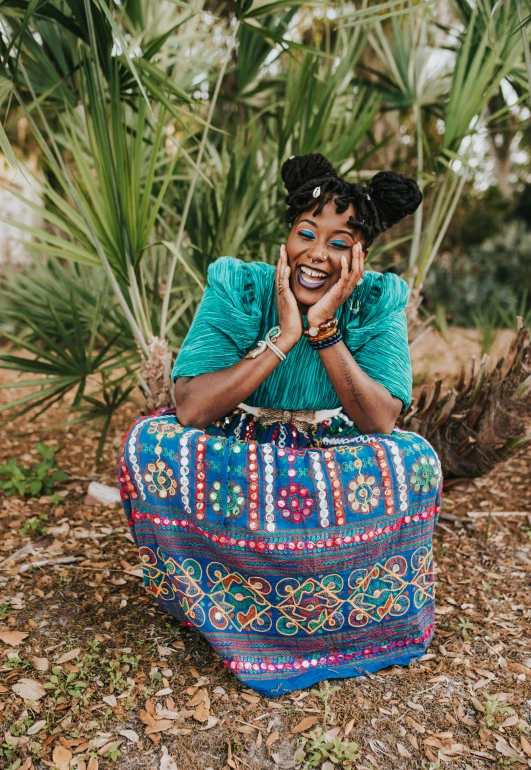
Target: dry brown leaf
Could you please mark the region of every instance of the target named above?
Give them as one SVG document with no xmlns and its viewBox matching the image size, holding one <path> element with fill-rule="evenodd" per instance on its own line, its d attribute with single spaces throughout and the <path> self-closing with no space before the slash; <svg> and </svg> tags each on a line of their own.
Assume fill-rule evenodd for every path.
<svg viewBox="0 0 531 770">
<path fill-rule="evenodd" d="M 520 735 L 520 744 L 523 751 L 527 756 L 531 757 L 531 744 L 524 735 Z"/>
<path fill-rule="evenodd" d="M 66 663 L 74 659 L 78 656 L 81 651 L 81 648 L 75 648 L 65 653 L 56 659 L 55 663 L 58 664 Z"/>
<path fill-rule="evenodd" d="M 206 697 L 197 705 L 195 710 L 193 714 L 193 718 L 197 721 L 202 722 L 207 722 L 210 715 L 210 699 L 205 691 Z"/>
<path fill-rule="evenodd" d="M 227 764 L 234 770 L 238 770 L 238 768 L 236 764 L 232 758 L 232 753 L 231 744 L 229 740 L 227 743 Z"/>
<path fill-rule="evenodd" d="M 425 731 L 425 727 L 417 722 L 411 717 L 409 715 L 405 717 L 404 721 L 408 724 L 410 728 L 420 733 L 424 733 Z"/>
<path fill-rule="evenodd" d="M 208 693 L 206 689 L 199 689 L 192 698 L 187 704 L 188 707 L 192 707 L 196 706 L 204 701 L 208 697 Z"/>
<path fill-rule="evenodd" d="M 259 703 L 260 702 L 260 698 L 258 696 L 254 696 L 246 693 L 241 693 L 240 697 L 244 700 L 250 704 L 255 705 Z"/>
<path fill-rule="evenodd" d="M 38 700 L 44 696 L 46 692 L 42 685 L 38 681 L 28 678 L 24 678 L 19 680 L 12 686 L 12 690 L 20 697 L 26 700 L 34 701 Z"/>
<path fill-rule="evenodd" d="M 344 735 L 347 736 L 350 734 L 353 728 L 355 723 L 355 719 L 350 719 L 347 723 L 344 728 Z"/>
<path fill-rule="evenodd" d="M 46 724 L 46 720 L 40 720 L 36 722 L 27 730 L 27 735 L 33 735 L 39 732 Z"/>
<path fill-rule="evenodd" d="M 262 733 L 259 731 L 257 735 L 257 737 L 255 741 L 255 745 L 257 749 L 261 747 L 262 743 Z"/>
<path fill-rule="evenodd" d="M 98 750 L 98 755 L 102 756 L 108 752 L 116 750 L 123 742 L 122 740 L 114 740 L 107 743 Z"/>
<path fill-rule="evenodd" d="M 514 749 L 504 740 L 504 739 L 500 738 L 496 743 L 496 750 L 504 756 L 514 759 L 521 759 L 520 754 Z"/>
<path fill-rule="evenodd" d="M 414 710 L 421 712 L 425 711 L 424 710 L 423 706 L 421 704 L 413 702 L 414 701 L 407 701 L 407 706 Z"/>
<path fill-rule="evenodd" d="M 416 750 L 419 750 L 419 746 L 418 742 L 416 738 L 413 734 L 409 733 L 408 732 L 405 736 L 407 739 Z"/>
<path fill-rule="evenodd" d="M 161 749 L 162 753 L 159 770 L 178 770 L 177 765 L 173 757 L 169 755 L 167 747 L 162 744 Z"/>
<path fill-rule="evenodd" d="M 0 633 L 0 640 L 6 644 L 14 647 L 19 645 L 23 640 L 29 636 L 29 633 L 25 632 L 16 631 L 2 630 Z"/>
<path fill-rule="evenodd" d="M 504 728 L 509 727 L 516 725 L 519 721 L 519 718 L 518 714 L 513 714 L 506 718 L 500 726 Z"/>
<path fill-rule="evenodd" d="M 401 757 L 409 759 L 412 758 L 412 754 L 408 751 L 404 745 L 398 742 L 397 743 L 397 750 Z"/>
<path fill-rule="evenodd" d="M 139 741 L 139 737 L 135 730 L 129 729 L 122 729 L 124 730 L 119 730 L 118 733 L 126 738 L 133 743 L 137 743 Z"/>
<path fill-rule="evenodd" d="M 54 764 L 57 768 L 57 770 L 68 770 L 69 764 L 72 757 L 72 752 L 61 744 L 57 744 L 54 748 L 52 757 Z"/>
<path fill-rule="evenodd" d="M 268 748 L 279 739 L 280 735 L 278 731 L 275 731 L 270 734 L 266 740 L 266 745 Z"/>
<path fill-rule="evenodd" d="M 46 658 L 41 658 L 36 656 L 30 657 L 30 661 L 34 669 L 40 671 L 47 671 L 49 668 L 49 660 Z"/>
<path fill-rule="evenodd" d="M 531 676 L 531 668 L 521 663 L 511 661 L 507 661 L 508 667 L 510 671 L 517 673 L 522 673 L 527 676 Z"/>
<path fill-rule="evenodd" d="M 254 728 L 250 725 L 240 725 L 236 727 L 237 731 L 244 734 L 250 734 L 254 733 L 256 728 Z"/>
<path fill-rule="evenodd" d="M 148 726 L 146 729 L 145 734 L 149 736 L 156 733 L 163 732 L 167 730 L 173 726 L 172 720 L 163 720 L 165 719 L 154 722 L 153 726 Z"/>
<path fill-rule="evenodd" d="M 87 768 L 87 770 L 98 770 L 99 766 L 98 758 L 94 757 L 90 757 L 88 761 Z"/>
<path fill-rule="evenodd" d="M 211 714 L 208 718 L 207 723 L 202 725 L 199 727 L 197 727 L 197 730 L 202 731 L 208 730 L 215 726 L 218 722 L 220 720 L 216 717 L 212 715 Z M 174 730 L 179 728 L 173 728 Z M 173 731 L 169 732 L 173 733 Z M 185 733 L 181 733 L 179 734 L 183 734 Z M 191 732 L 191 730 L 188 731 Z"/>
<path fill-rule="evenodd" d="M 103 702 L 105 702 L 105 703 L 113 708 L 117 706 L 117 700 L 116 695 L 112 694 L 107 696 L 102 697 Z"/>
<path fill-rule="evenodd" d="M 310 716 L 305 718 L 290 730 L 291 734 L 296 734 L 303 731 L 308 729 L 316 723 L 320 716 Z"/>
<path fill-rule="evenodd" d="M 139 712 L 139 717 L 141 721 L 145 724 L 150 727 L 153 727 L 155 724 L 155 719 L 146 711 L 141 709 Z"/>
</svg>

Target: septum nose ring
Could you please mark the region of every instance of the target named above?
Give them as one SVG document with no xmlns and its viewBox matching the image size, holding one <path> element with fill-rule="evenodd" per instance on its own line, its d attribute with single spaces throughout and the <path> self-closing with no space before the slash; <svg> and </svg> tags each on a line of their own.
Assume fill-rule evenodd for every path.
<svg viewBox="0 0 531 770">
<path fill-rule="evenodd" d="M 324 261 L 328 258 L 328 254 L 325 252 L 324 252 L 319 261 Z M 318 260 L 314 260 L 313 258 L 309 258 L 312 263 L 314 263 Z"/>
</svg>

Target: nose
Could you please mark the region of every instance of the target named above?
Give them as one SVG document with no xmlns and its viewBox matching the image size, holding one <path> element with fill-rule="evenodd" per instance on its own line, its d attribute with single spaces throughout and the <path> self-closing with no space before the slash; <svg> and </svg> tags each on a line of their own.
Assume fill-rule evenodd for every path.
<svg viewBox="0 0 531 770">
<path fill-rule="evenodd" d="M 311 261 L 316 262 L 322 262 L 326 261 L 327 257 L 326 251 L 324 245 L 317 240 L 314 240 L 309 246 L 307 250 L 308 255 Z"/>
</svg>

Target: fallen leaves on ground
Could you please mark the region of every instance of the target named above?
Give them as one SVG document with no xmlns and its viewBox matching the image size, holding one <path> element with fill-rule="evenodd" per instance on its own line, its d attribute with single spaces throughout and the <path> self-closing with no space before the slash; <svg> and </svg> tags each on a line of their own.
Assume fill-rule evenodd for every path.
<svg viewBox="0 0 531 770">
<path fill-rule="evenodd" d="M 241 685 L 197 632 L 180 626 L 161 611 L 144 592 L 136 550 L 120 510 L 90 507 L 83 503 L 89 481 L 86 459 L 93 456 L 95 438 L 88 434 L 66 444 L 59 457 L 70 476 L 84 480 L 69 483 L 59 504 L 49 498 L 0 500 L 0 523 L 3 527 L 0 560 L 9 558 L 9 570 L 1 571 L 0 696 L 7 766 L 20 758 L 17 770 L 72 769 L 83 770 L 195 770 L 198 755 L 205 768 L 240 770 L 296 769 L 296 747 L 316 734 L 331 745 L 359 744 L 359 760 L 354 766 L 382 770 L 451 766 L 483 769 L 493 764 L 531 768 L 531 599 L 528 588 L 531 574 L 531 518 L 493 517 L 487 530 L 487 517 L 466 518 L 466 511 L 500 510 L 500 500 L 508 511 L 531 510 L 530 451 L 501 465 L 487 478 L 454 487 L 445 498 L 445 509 L 461 519 L 437 529 L 435 538 L 438 602 L 436 634 L 429 651 L 407 669 L 394 667 L 360 678 L 321 683 L 279 698 L 266 698 Z M 104 454 L 98 481 L 114 485 L 115 453 L 132 413 L 123 419 Z M 34 449 L 33 438 L 8 438 L 0 450 L 0 463 Z M 36 538 L 18 535 L 23 522 L 43 512 L 49 517 L 45 534 Z M 38 427 L 40 439 L 59 442 L 52 411 Z M 322 755 L 321 768 L 341 766 Z M 20 569 L 48 559 L 47 567 Z M 76 562 L 51 563 L 75 557 Z"/>
</svg>

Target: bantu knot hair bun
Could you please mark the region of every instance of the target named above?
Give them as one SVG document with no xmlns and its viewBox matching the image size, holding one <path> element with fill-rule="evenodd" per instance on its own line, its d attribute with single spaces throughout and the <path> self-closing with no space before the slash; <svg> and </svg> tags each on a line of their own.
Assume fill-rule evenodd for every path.
<svg viewBox="0 0 531 770">
<path fill-rule="evenodd" d="M 382 171 L 375 175 L 369 185 L 365 188 L 371 197 L 378 211 L 384 229 L 391 227 L 406 216 L 415 212 L 422 200 L 423 196 L 415 180 L 393 171 Z"/>
<path fill-rule="evenodd" d="M 294 192 L 307 182 L 311 180 L 321 179 L 327 176 L 339 178 L 337 173 L 333 166 L 322 154 L 317 153 L 300 156 L 294 156 L 286 160 L 281 167 L 281 176 L 288 194 Z"/>
</svg>

